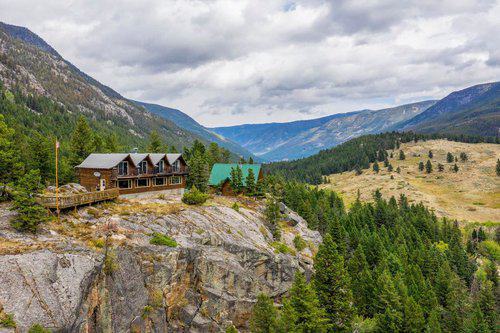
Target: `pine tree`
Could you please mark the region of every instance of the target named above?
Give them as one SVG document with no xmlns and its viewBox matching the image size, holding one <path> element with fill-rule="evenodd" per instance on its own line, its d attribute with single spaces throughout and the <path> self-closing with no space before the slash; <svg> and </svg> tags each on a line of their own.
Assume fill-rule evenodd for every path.
<svg viewBox="0 0 500 333">
<path fill-rule="evenodd" d="M 426 173 L 431 173 L 432 171 L 432 164 L 430 160 L 429 159 L 426 163 L 425 170 L 426 168 Z"/>
<path fill-rule="evenodd" d="M 93 144 L 93 132 L 84 116 L 80 116 L 77 122 L 75 129 L 72 134 L 71 139 L 71 163 L 73 166 L 77 165 L 83 161 L 88 155 L 92 153 L 94 149 Z"/>
<path fill-rule="evenodd" d="M 397 173 L 401 173 L 401 168 L 398 166 L 396 170 Z"/>
<path fill-rule="evenodd" d="M 419 171 L 421 171 L 421 173 L 424 169 L 424 163 L 421 161 L 420 160 L 418 167 Z"/>
<path fill-rule="evenodd" d="M 148 145 L 147 149 L 149 153 L 162 153 L 164 149 L 164 145 L 161 138 L 159 134 L 156 130 L 154 130 L 150 132 L 149 140 L 148 141 Z"/>
<path fill-rule="evenodd" d="M 437 309 L 434 309 L 430 314 L 428 320 L 428 321 L 425 332 L 428 333 L 440 333 L 442 332 L 439 318 L 439 314 Z"/>
<path fill-rule="evenodd" d="M 373 164 L 373 171 L 376 173 L 380 172 L 379 171 L 379 166 L 377 161 L 376 160 Z"/>
<path fill-rule="evenodd" d="M 432 150 L 429 150 L 428 155 L 429 159 L 432 159 L 433 158 L 433 154 Z"/>
<path fill-rule="evenodd" d="M 257 298 L 257 301 L 253 308 L 251 317 L 249 322 L 250 326 L 250 331 L 253 333 L 272 333 L 276 332 L 277 324 L 277 312 L 272 300 L 264 294 L 260 294 Z"/>
<path fill-rule="evenodd" d="M 114 132 L 105 137 L 104 142 L 104 146 L 105 152 L 110 153 L 117 153 L 119 150 L 118 138 L 116 134 Z"/>
<path fill-rule="evenodd" d="M 254 164 L 254 161 L 252 157 L 250 156 L 248 160 L 248 164 Z"/>
<path fill-rule="evenodd" d="M 361 175 L 362 173 L 362 171 L 360 167 L 358 166 L 360 165 L 356 165 L 354 169 L 356 175 Z"/>
<path fill-rule="evenodd" d="M 199 153 L 197 153 L 193 156 L 192 156 L 189 162 L 190 168 L 190 174 L 188 178 L 188 187 L 194 186 L 202 192 L 206 192 L 208 187 L 209 171 L 208 164 L 205 157 Z"/>
<path fill-rule="evenodd" d="M 466 153 L 465 152 L 461 152 L 460 155 L 460 159 L 462 162 L 466 162 L 468 159 L 468 157 Z"/>
<path fill-rule="evenodd" d="M 40 192 L 43 188 L 38 170 L 32 170 L 21 177 L 15 185 L 15 191 L 13 205 L 13 209 L 17 211 L 17 216 L 10 222 L 15 229 L 22 231 L 26 231 L 34 233 L 37 231 L 38 225 L 47 221 L 48 217 L 46 210 L 36 202 L 36 194 Z"/>
<path fill-rule="evenodd" d="M 404 305 L 404 332 L 423 332 L 425 327 L 425 319 L 422 310 L 420 306 L 412 297 L 408 297 Z"/>
<path fill-rule="evenodd" d="M 500 159 L 497 159 L 496 168 L 496 175 L 499 176 L 500 176 Z"/>
<path fill-rule="evenodd" d="M 388 167 L 389 166 L 389 162 L 387 158 L 387 156 L 384 160 L 384 167 Z"/>
<path fill-rule="evenodd" d="M 459 170 L 459 168 L 457 164 L 455 163 L 453 167 L 453 170 L 456 174 Z"/>
<path fill-rule="evenodd" d="M 452 163 L 454 160 L 454 159 L 453 155 L 449 152 L 447 154 L 447 161 L 448 163 Z"/>
<path fill-rule="evenodd" d="M 234 169 L 232 166 L 230 176 L 231 176 L 230 180 L 230 184 L 233 191 L 233 192 L 237 194 L 242 192 L 243 188 L 243 176 L 241 167 L 238 164 Z"/>
<path fill-rule="evenodd" d="M 443 172 L 444 170 L 444 165 L 440 163 L 438 163 L 438 170 L 439 172 Z"/>
<path fill-rule="evenodd" d="M 265 211 L 264 209 L 264 214 L 269 225 L 272 233 L 275 240 L 279 240 L 281 237 L 281 232 L 278 223 L 280 216 L 281 216 L 279 206 L 277 200 L 274 198 L 269 198 L 266 202 Z"/>
<path fill-rule="evenodd" d="M 255 180 L 255 176 L 252 168 L 249 168 L 248 173 L 248 174 L 245 180 L 246 188 L 246 193 L 251 196 L 253 196 L 255 193 L 256 185 Z"/>
<path fill-rule="evenodd" d="M 405 160 L 405 155 L 403 150 L 400 150 L 399 155 L 399 160 Z"/>
<path fill-rule="evenodd" d="M 209 167 L 210 168 L 214 165 L 212 164 L 219 163 L 221 160 L 221 152 L 217 143 L 213 142 L 211 143 L 210 144 L 207 153 L 208 154 L 207 159 Z"/>
<path fill-rule="evenodd" d="M 401 305 L 400 298 L 394 285 L 394 283 L 390 273 L 386 271 L 379 276 L 377 283 L 377 303 L 378 315 L 376 316 L 379 323 L 379 329 L 383 332 L 396 332 L 401 331 L 401 327 L 403 319 L 402 309 Z"/>
<path fill-rule="evenodd" d="M 38 169 L 40 173 L 41 178 L 44 183 L 52 179 L 53 171 L 52 167 L 53 163 L 53 159 L 51 155 L 52 148 L 53 143 L 48 140 L 39 133 L 37 132 L 30 137 L 29 145 L 30 147 L 30 154 L 29 165 L 28 165 L 30 169 Z"/>
<path fill-rule="evenodd" d="M 321 306 L 325 310 L 334 330 L 344 330 L 349 328 L 353 315 L 354 310 L 352 306 L 352 295 L 349 276 L 344 266 L 344 258 L 338 253 L 336 244 L 328 233 L 324 238 L 322 243 L 315 258 L 314 265 L 315 272 L 313 284 Z"/>
<path fill-rule="evenodd" d="M 388 171 L 391 172 L 393 171 L 393 167 L 392 164 L 389 163 L 388 167 Z"/>
<path fill-rule="evenodd" d="M 328 318 L 326 313 L 320 305 L 317 297 L 314 291 L 311 287 L 311 285 L 306 283 L 306 279 L 302 273 L 297 272 L 291 289 L 289 299 L 290 305 L 293 310 L 295 322 L 294 324 L 296 332 L 327 332 L 330 327 L 328 323 Z"/>
<path fill-rule="evenodd" d="M 0 201 L 3 200 L 6 194 L 6 188 L 9 182 L 16 180 L 23 168 L 22 164 L 19 157 L 21 153 L 16 148 L 14 141 L 14 130 L 8 127 L 6 123 L 3 121 L 4 117 L 0 113 Z"/>
</svg>

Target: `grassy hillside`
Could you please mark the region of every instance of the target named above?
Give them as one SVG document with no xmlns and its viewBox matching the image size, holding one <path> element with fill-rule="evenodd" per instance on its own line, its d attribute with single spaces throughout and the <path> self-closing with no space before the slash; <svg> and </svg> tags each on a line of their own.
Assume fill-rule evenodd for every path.
<svg viewBox="0 0 500 333">
<path fill-rule="evenodd" d="M 500 145 L 483 143 L 473 144 L 442 140 L 418 141 L 417 143 L 403 143 L 400 148 L 405 152 L 406 159 L 402 161 L 398 159 L 399 150 L 394 150 L 393 158 L 389 158 L 389 162 L 393 165 L 394 171 L 389 173 L 380 161 L 380 171 L 377 175 L 371 168 L 363 171 L 361 175 L 357 176 L 351 171 L 328 176 L 330 183 L 321 185 L 321 187 L 334 189 L 343 195 L 347 204 L 352 203 L 356 198 L 359 189 L 362 200 L 370 200 L 373 192 L 378 188 L 386 196 L 405 194 L 414 202 L 422 202 L 433 209 L 438 216 L 481 222 L 491 221 L 500 223 L 500 177 L 496 176 L 495 171 L 496 160 L 500 155 Z M 465 162 L 457 161 L 460 170 L 456 173 L 449 169 L 455 164 L 446 162 L 447 151 L 458 157 L 461 152 L 465 152 L 469 160 Z M 419 161 L 427 163 L 429 149 L 433 152 L 432 164 L 433 172 L 429 174 L 419 171 L 418 167 Z M 444 172 L 438 172 L 438 163 L 444 164 Z M 400 174 L 396 171 L 399 166 L 401 170 Z"/>
</svg>

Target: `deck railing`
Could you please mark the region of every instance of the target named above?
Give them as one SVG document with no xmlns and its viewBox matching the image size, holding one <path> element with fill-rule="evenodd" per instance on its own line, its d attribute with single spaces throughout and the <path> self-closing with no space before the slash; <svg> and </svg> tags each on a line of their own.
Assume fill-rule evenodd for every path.
<svg viewBox="0 0 500 333">
<path fill-rule="evenodd" d="M 106 189 L 108 190 L 67 195 L 67 194 L 59 196 L 59 209 L 63 209 L 102 201 L 114 199 L 119 196 L 119 192 L 118 188 Z M 37 202 L 43 206 L 48 208 L 55 209 L 57 208 L 56 201 L 56 196 L 51 194 L 52 195 L 42 195 L 37 198 Z"/>
</svg>

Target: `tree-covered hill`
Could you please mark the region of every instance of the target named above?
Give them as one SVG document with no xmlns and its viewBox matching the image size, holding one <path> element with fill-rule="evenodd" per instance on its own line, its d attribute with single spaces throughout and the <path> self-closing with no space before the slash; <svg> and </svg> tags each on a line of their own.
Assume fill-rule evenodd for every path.
<svg viewBox="0 0 500 333">
<path fill-rule="evenodd" d="M 409 132 L 390 132 L 381 134 L 367 135 L 353 139 L 333 148 L 321 151 L 319 153 L 309 157 L 292 161 L 276 162 L 265 165 L 265 171 L 269 173 L 281 175 L 287 179 L 293 179 L 307 182 L 313 184 L 320 184 L 323 180 L 322 176 L 353 170 L 356 168 L 365 169 L 369 167 L 375 160 L 384 161 L 386 150 L 398 148 L 401 143 L 416 140 L 439 138 L 445 138 L 465 142 L 499 142 L 499 137 L 493 137 L 468 136 L 460 135 L 420 134 Z"/>
</svg>

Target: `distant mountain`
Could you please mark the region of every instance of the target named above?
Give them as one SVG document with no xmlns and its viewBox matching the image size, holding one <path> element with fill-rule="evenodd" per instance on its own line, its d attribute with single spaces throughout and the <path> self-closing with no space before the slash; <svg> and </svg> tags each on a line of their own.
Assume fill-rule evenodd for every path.
<svg viewBox="0 0 500 333">
<path fill-rule="evenodd" d="M 256 158 L 251 152 L 246 149 L 203 126 L 186 114 L 179 110 L 163 106 L 157 104 L 153 104 L 137 101 L 132 101 L 135 103 L 143 107 L 150 112 L 175 123 L 178 126 L 210 142 L 215 142 L 219 145 L 239 155 L 247 157 L 252 156 L 255 160 Z"/>
<path fill-rule="evenodd" d="M 473 86 L 450 94 L 423 112 L 412 118 L 395 125 L 393 129 L 402 130 L 411 130 L 423 133 L 442 133 L 472 135 L 493 136 L 498 136 L 500 133 L 500 82 L 492 82 Z"/>
<path fill-rule="evenodd" d="M 395 124 L 411 118 L 433 105 L 436 101 L 429 100 L 381 110 L 365 110 L 333 115 L 316 119 L 281 123 L 253 124 L 213 128 L 214 131 L 241 145 L 256 155 L 268 161 L 273 161 L 302 158 L 312 155 L 321 150 L 329 148 L 356 137 L 363 135 L 383 132 Z"/>
</svg>

